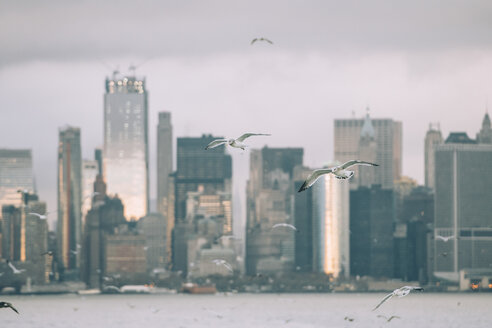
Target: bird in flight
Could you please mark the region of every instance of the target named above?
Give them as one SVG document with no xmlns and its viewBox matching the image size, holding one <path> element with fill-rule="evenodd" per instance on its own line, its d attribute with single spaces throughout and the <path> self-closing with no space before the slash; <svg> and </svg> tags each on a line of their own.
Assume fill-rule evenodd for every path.
<svg viewBox="0 0 492 328">
<path fill-rule="evenodd" d="M 222 265 L 223 266 L 227 268 L 230 272 L 233 272 L 233 270 L 230 264 L 226 261 L 222 259 L 215 259 L 211 261 L 216 264 L 218 266 Z"/>
<path fill-rule="evenodd" d="M 274 229 L 280 227 L 286 227 L 292 229 L 292 230 L 297 231 L 297 228 L 293 225 L 285 223 L 278 223 L 274 225 L 273 224 L 272 229 Z"/>
<path fill-rule="evenodd" d="M 298 191 L 301 192 L 307 189 L 313 185 L 317 180 L 321 176 L 325 174 L 330 174 L 328 173 L 334 174 L 337 179 L 349 179 L 354 175 L 354 171 L 345 170 L 353 165 L 374 166 L 378 166 L 380 165 L 368 162 L 359 160 L 350 160 L 343 164 L 334 167 L 328 168 L 319 169 L 312 171 Z"/>
<path fill-rule="evenodd" d="M 390 322 L 392 319 L 399 318 L 401 317 L 393 315 L 389 317 L 389 318 L 383 315 L 379 315 L 376 317 L 380 318 L 384 318 L 387 322 Z"/>
<path fill-rule="evenodd" d="M 217 139 L 209 143 L 205 148 L 205 150 L 206 150 L 217 147 L 223 144 L 227 144 L 232 147 L 237 148 L 239 148 L 243 150 L 248 146 L 242 142 L 246 139 L 252 136 L 270 136 L 270 134 L 249 133 L 245 133 L 236 139 L 232 138 L 228 139 Z"/>
<path fill-rule="evenodd" d="M 53 256 L 54 252 L 53 254 L 53 251 L 46 251 L 48 252 L 41 253 L 41 257 L 42 256 L 46 255 Z"/>
<path fill-rule="evenodd" d="M 33 212 L 29 212 L 31 213 L 28 213 L 28 215 L 31 215 L 39 217 L 39 219 L 45 220 L 46 218 L 47 220 L 47 215 L 43 215 L 38 213 Z"/>
<path fill-rule="evenodd" d="M 381 305 L 394 296 L 403 297 L 407 295 L 413 290 L 423 291 L 424 290 L 422 287 L 414 286 L 405 286 L 400 288 L 396 289 L 391 293 L 385 296 L 382 300 L 372 311 L 373 311 L 380 307 Z"/>
<path fill-rule="evenodd" d="M 440 235 L 438 235 L 434 238 L 439 239 L 445 242 L 449 241 L 450 239 L 454 239 L 455 237 L 454 235 L 445 237 Z"/>
<path fill-rule="evenodd" d="M 20 270 L 15 267 L 8 259 L 7 262 L 8 265 L 12 270 L 14 274 L 21 274 L 23 272 L 27 270 L 23 269 L 20 269 Z"/>
<path fill-rule="evenodd" d="M 255 38 L 251 41 L 251 45 L 252 45 L 256 42 L 262 41 L 266 42 L 270 44 L 272 44 L 274 43 L 270 40 L 266 38 L 262 37 L 260 38 Z"/>
<path fill-rule="evenodd" d="M 355 319 L 347 316 L 343 318 L 345 319 L 344 320 L 351 322 L 355 321 L 353 320 Z"/>
<path fill-rule="evenodd" d="M 9 302 L 5 302 L 1 301 L 0 304 L 0 308 L 10 308 L 18 314 L 19 314 L 18 310 L 10 303 Z"/>
</svg>

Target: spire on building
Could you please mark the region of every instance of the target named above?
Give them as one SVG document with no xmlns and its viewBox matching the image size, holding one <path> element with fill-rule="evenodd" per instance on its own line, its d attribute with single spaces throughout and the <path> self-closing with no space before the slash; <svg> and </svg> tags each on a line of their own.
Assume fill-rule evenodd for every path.
<svg viewBox="0 0 492 328">
<path fill-rule="evenodd" d="M 375 137 L 375 133 L 374 128 L 371 121 L 369 114 L 369 107 L 367 107 L 367 111 L 362 128 L 360 137 L 366 137 L 373 138 Z"/>
</svg>

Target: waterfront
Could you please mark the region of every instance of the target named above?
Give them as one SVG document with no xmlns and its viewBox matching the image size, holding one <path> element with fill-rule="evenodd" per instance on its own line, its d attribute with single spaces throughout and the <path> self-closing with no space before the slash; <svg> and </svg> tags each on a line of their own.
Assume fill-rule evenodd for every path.
<svg viewBox="0 0 492 328">
<path fill-rule="evenodd" d="M 343 293 L 313 294 L 232 294 L 198 295 L 171 294 L 155 295 L 105 295 L 83 296 L 70 294 L 66 295 L 25 296 L 5 295 L 0 296 L 0 300 L 12 302 L 22 314 L 18 315 L 9 309 L 0 309 L 0 324 L 1 328 L 16 327 L 116 327 L 120 328 L 135 327 L 284 327 L 382 327 L 393 325 L 400 327 L 468 327 L 488 328 L 492 326 L 492 293 L 411 293 L 404 298 L 394 298 L 385 303 L 376 311 L 370 311 L 387 294 L 383 293 L 365 293 L 361 294 Z M 395 315 L 400 317 L 387 322 L 377 315 L 391 316 Z M 354 320 L 349 322 L 345 316 Z"/>
</svg>

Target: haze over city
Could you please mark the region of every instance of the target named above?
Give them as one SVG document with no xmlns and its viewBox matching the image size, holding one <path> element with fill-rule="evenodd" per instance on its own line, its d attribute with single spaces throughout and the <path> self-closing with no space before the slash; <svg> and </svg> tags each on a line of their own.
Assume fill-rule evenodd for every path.
<svg viewBox="0 0 492 328">
<path fill-rule="evenodd" d="M 254 141 L 252 147 L 305 147 L 305 164 L 316 168 L 333 160 L 333 119 L 338 118 L 364 117 L 366 107 L 370 107 L 372 118 L 394 118 L 403 122 L 403 174 L 423 182 L 423 138 L 430 122 L 439 122 L 444 135 L 451 131 L 465 131 L 472 137 L 478 130 L 492 92 L 490 88 L 492 68 L 492 42 L 488 36 L 490 4 L 484 1 L 458 2 L 393 3 L 380 1 L 374 3 L 309 1 L 231 3 L 224 1 L 178 3 L 172 2 L 145 1 L 138 5 L 130 2 L 98 2 L 68 3 L 63 1 L 11 3 L 2 0 L 0 15 L 0 42 L 4 49 L 0 55 L 0 100 L 3 105 L 0 133 L 3 147 L 32 149 L 37 189 L 53 210 L 56 206 L 56 149 L 58 128 L 67 124 L 81 128 L 83 158 L 92 158 L 93 149 L 102 145 L 102 124 L 104 80 L 115 68 L 127 73 L 130 64 L 137 65 L 137 75 L 145 76 L 149 93 L 149 134 L 151 198 L 155 198 L 155 137 L 158 111 L 172 111 L 174 136 L 199 136 L 204 133 L 233 136 L 246 131 L 272 133 L 271 139 Z M 247 174 L 247 160 L 234 153 L 235 193 L 242 195 Z M 263 44 L 249 45 L 252 38 L 264 36 L 274 41 L 274 45 Z"/>
</svg>

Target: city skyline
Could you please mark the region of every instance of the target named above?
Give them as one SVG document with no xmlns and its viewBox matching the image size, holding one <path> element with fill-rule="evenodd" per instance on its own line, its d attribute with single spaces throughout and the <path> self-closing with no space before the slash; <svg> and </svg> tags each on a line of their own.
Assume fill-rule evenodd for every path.
<svg viewBox="0 0 492 328">
<path fill-rule="evenodd" d="M 94 148 L 103 146 L 102 109 L 103 79 L 118 67 L 123 73 L 132 63 L 138 74 L 146 76 L 149 93 L 149 169 L 151 199 L 156 196 L 156 129 L 159 111 L 172 112 L 174 136 L 199 136 L 205 133 L 235 136 L 247 131 L 273 134 L 267 140 L 254 140 L 253 147 L 305 147 L 305 165 L 318 167 L 333 160 L 333 119 L 362 118 L 366 107 L 371 107 L 371 117 L 394 119 L 403 123 L 403 150 L 402 173 L 424 183 L 424 138 L 429 122 L 439 122 L 444 137 L 452 131 L 464 131 L 475 137 L 492 95 L 490 84 L 492 69 L 492 42 L 486 33 L 490 24 L 486 13 L 492 5 L 486 2 L 476 2 L 476 6 L 457 2 L 451 6 L 433 2 L 418 4 L 393 3 L 389 6 L 313 1 L 305 7 L 289 2 L 261 4 L 262 12 L 258 14 L 254 1 L 247 4 L 220 4 L 222 15 L 217 14 L 218 1 L 207 6 L 194 2 L 201 12 L 189 9 L 194 6 L 151 3 L 140 5 L 122 2 L 72 4 L 55 1 L 51 3 L 23 5 L 12 3 L 1 3 L 0 20 L 8 26 L 0 36 L 6 50 L 0 54 L 0 101 L 3 105 L 0 133 L 3 148 L 31 149 L 38 193 L 47 201 L 49 210 L 56 210 L 56 154 L 57 129 L 66 124 L 81 127 L 83 159 L 91 159 Z M 234 194 L 243 194 L 247 173 L 248 154 L 234 153 Z M 251 39 L 262 36 L 271 39 L 275 44 L 257 43 L 250 45 Z M 116 24 L 120 28 L 112 30 L 108 24 Z M 68 15 L 55 15 L 60 10 Z"/>
</svg>

